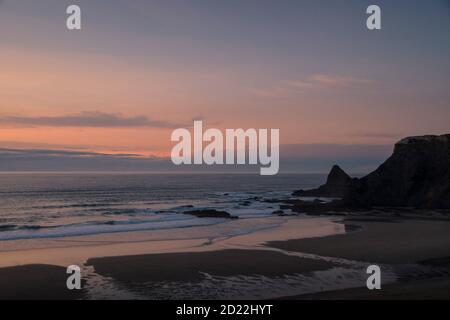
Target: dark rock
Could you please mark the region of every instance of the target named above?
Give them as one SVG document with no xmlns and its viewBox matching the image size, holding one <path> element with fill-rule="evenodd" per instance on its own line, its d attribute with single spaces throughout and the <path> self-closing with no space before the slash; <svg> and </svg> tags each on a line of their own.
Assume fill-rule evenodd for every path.
<svg viewBox="0 0 450 320">
<path fill-rule="evenodd" d="M 275 211 L 271 214 L 276 215 L 282 216 L 286 214 L 285 213 L 283 210 L 278 210 L 276 211 Z"/>
<path fill-rule="evenodd" d="M 317 202 L 309 203 L 303 201 L 289 202 L 285 201 L 295 212 L 320 212 L 375 207 L 405 208 L 418 209 L 450 209 L 450 134 L 438 136 L 422 136 L 405 138 L 396 144 L 392 156 L 385 161 L 377 170 L 360 179 L 352 179 L 338 167 L 334 166 L 327 179 L 327 183 L 317 189 L 305 191 L 301 190 L 293 193 L 294 196 L 328 197 L 340 197 L 343 201 L 335 201 L 321 204 Z"/>
<path fill-rule="evenodd" d="M 344 204 L 342 200 L 337 200 L 332 202 L 324 203 L 318 203 L 309 201 L 297 200 L 292 200 L 289 204 L 281 205 L 280 204 L 280 208 L 285 210 L 289 209 L 293 211 L 293 212 L 311 215 L 337 215 L 341 212 L 345 212 L 349 209 Z"/>
<path fill-rule="evenodd" d="M 376 170 L 370 174 L 360 179 L 354 179 L 344 199 L 345 204 L 353 206 L 384 206 L 445 209 L 450 207 L 450 134 L 438 136 L 423 136 L 406 138 L 397 143 L 392 156 L 387 160 Z"/>
<path fill-rule="evenodd" d="M 326 197 L 341 198 L 345 196 L 349 189 L 352 179 L 349 175 L 344 172 L 339 166 L 335 165 L 330 172 L 327 178 L 327 182 L 323 185 L 316 189 L 310 190 L 301 190 L 293 192 L 293 196 L 306 197 Z"/>
<path fill-rule="evenodd" d="M 283 202 L 286 200 L 284 199 L 264 199 L 260 202 L 269 203 L 273 203 L 277 204 L 278 203 Z"/>
<path fill-rule="evenodd" d="M 215 210 L 210 209 L 206 209 L 204 210 L 197 210 L 187 211 L 183 212 L 183 214 L 192 215 L 201 218 L 222 218 L 237 219 L 237 217 L 235 216 L 230 215 L 228 212 Z"/>
</svg>

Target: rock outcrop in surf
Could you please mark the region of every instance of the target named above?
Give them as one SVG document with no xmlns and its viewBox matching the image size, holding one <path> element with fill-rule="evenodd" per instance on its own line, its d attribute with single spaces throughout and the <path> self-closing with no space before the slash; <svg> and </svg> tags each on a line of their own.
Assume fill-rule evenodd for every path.
<svg viewBox="0 0 450 320">
<path fill-rule="evenodd" d="M 195 216 L 199 218 L 223 218 L 232 219 L 236 219 L 239 217 L 233 216 L 227 212 L 211 209 L 203 209 L 201 210 L 192 210 L 183 212 L 183 214 Z"/>
</svg>

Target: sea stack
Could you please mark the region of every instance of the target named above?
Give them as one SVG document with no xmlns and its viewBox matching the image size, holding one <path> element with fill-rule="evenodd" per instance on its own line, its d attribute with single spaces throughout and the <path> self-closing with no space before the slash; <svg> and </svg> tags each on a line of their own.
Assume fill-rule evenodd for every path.
<svg viewBox="0 0 450 320">
<path fill-rule="evenodd" d="M 307 197 L 321 197 L 340 198 L 344 197 L 346 193 L 349 189 L 352 178 L 339 167 L 340 166 L 335 165 L 331 170 L 327 178 L 326 184 L 323 185 L 316 189 L 310 190 L 300 190 L 293 193 L 294 196 Z"/>
</svg>

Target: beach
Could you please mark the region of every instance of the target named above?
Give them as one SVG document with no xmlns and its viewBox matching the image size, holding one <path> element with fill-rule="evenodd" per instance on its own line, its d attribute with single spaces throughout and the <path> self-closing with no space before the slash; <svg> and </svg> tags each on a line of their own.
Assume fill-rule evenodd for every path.
<svg viewBox="0 0 450 320">
<path fill-rule="evenodd" d="M 22 256 L 22 263 L 29 262 L 24 266 L 0 267 L 0 280 L 7 279 L 8 285 L 0 287 L 0 297 L 13 299 L 19 297 L 43 299 L 50 298 L 68 299 L 117 298 L 144 299 L 205 299 L 209 298 L 260 299 L 424 299 L 432 298 L 443 299 L 450 298 L 448 287 L 450 239 L 448 232 L 450 221 L 394 217 L 381 219 L 371 216 L 351 215 L 347 217 L 316 217 L 312 220 L 298 217 L 274 218 L 280 226 L 243 235 L 210 241 L 200 238 L 187 242 L 183 240 L 155 241 L 151 232 L 122 233 L 119 241 L 117 235 L 105 235 L 64 239 L 64 244 L 54 245 L 41 243 L 35 248 L 0 252 L 0 261 L 14 263 L 14 256 Z M 86 282 L 82 291 L 75 292 L 65 289 L 65 267 L 69 263 L 82 263 Z M 365 287 L 366 267 L 371 263 L 380 265 L 383 273 L 383 286 L 381 291 L 370 291 Z M 296 239 L 296 235 L 311 229 L 312 224 L 318 226 L 315 233 L 303 234 L 302 239 Z M 54 261 L 55 265 L 43 265 L 45 259 Z M 340 226 L 340 234 L 331 230 Z M 46 277 L 50 277 L 56 281 L 46 281 Z"/>
<path fill-rule="evenodd" d="M 381 223 L 377 218 L 369 217 L 369 219 L 361 219 L 357 218 L 347 219 L 348 223 L 354 222 L 362 226 L 363 230 L 342 236 L 339 235 L 321 238 L 293 240 L 270 243 L 269 245 L 291 251 L 308 252 L 328 256 L 339 257 L 347 259 L 400 266 L 418 264 L 426 266 L 432 266 L 444 272 L 436 277 L 431 276 L 419 277 L 415 279 L 401 279 L 396 283 L 383 286 L 381 290 L 369 291 L 366 287 L 331 291 L 312 294 L 285 297 L 282 299 L 333 300 L 350 300 L 359 299 L 363 300 L 382 299 L 394 300 L 417 299 L 450 299 L 450 278 L 446 274 L 450 269 L 450 238 L 448 234 L 449 221 L 414 220 L 384 219 Z"/>
<path fill-rule="evenodd" d="M 448 232 L 450 225 L 450 221 L 410 220 L 401 220 L 394 218 L 380 222 L 376 218 L 374 221 L 366 220 L 360 221 L 350 218 L 345 222 L 361 226 L 362 230 L 348 234 L 319 238 L 292 240 L 281 242 L 272 242 L 267 245 L 284 250 L 317 254 L 323 256 L 335 257 L 372 263 L 399 264 L 415 263 L 431 259 L 450 256 L 450 239 Z"/>
<path fill-rule="evenodd" d="M 305 312 L 298 303 L 271 310 L 272 300 L 353 300 L 450 299 L 450 36 L 450 0 L 432 1 L 298 1 L 212 1 L 114 0 L 108 1 L 0 0 L 0 217 L 0 300 L 122 300 L 169 301 L 178 307 L 161 310 L 178 316 L 246 315 L 277 316 L 280 310 L 300 318 Z M 352 306 L 343 312 L 314 306 L 314 312 L 328 310 L 335 314 L 355 313 Z M 221 301 L 232 301 L 220 310 Z"/>
</svg>

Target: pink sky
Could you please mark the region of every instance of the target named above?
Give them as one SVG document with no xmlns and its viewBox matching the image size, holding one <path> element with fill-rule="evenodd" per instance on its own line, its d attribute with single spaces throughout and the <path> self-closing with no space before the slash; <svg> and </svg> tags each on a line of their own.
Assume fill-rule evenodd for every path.
<svg viewBox="0 0 450 320">
<path fill-rule="evenodd" d="M 404 29 L 396 33 L 366 34 L 356 21 L 348 20 L 335 32 L 327 26 L 293 29 L 292 23 L 297 23 L 295 12 L 300 16 L 305 13 L 305 8 L 280 8 L 279 19 L 285 17 L 286 21 L 274 20 L 272 28 L 267 30 L 259 11 L 246 20 L 245 16 L 235 15 L 235 21 L 245 21 L 241 34 L 237 33 L 231 20 L 224 18 L 230 8 L 218 9 L 211 5 L 210 11 L 176 2 L 173 8 L 157 0 L 151 9 L 144 5 L 128 7 L 119 1 L 113 1 L 110 14 L 118 18 L 121 10 L 130 10 L 137 22 L 123 21 L 117 25 L 110 25 L 113 20 L 100 15 L 98 19 L 86 22 L 86 29 L 77 34 L 69 32 L 59 24 L 65 18 L 57 16 L 63 5 L 37 7 L 18 3 L 4 2 L 0 14 L 0 59 L 2 63 L 0 75 L 0 144 L 19 147 L 27 145 L 76 149 L 80 147 L 103 152 L 133 152 L 156 155 L 168 155 L 171 147 L 170 132 L 178 126 L 189 126 L 194 118 L 202 118 L 206 126 L 221 128 L 280 128 L 282 144 L 391 144 L 405 135 L 443 133 L 447 130 L 450 117 L 446 90 L 442 80 L 448 78 L 448 64 L 439 67 L 428 60 L 430 52 L 418 50 L 412 54 L 424 60 L 410 61 L 399 57 L 398 52 L 405 54 L 431 40 L 417 36 L 415 42 L 408 43 L 408 35 L 403 39 L 411 48 L 396 44 Z M 392 44 L 392 55 L 373 52 L 366 37 L 374 37 L 372 41 Z M 102 12 L 98 5 L 81 2 L 87 14 Z M 176 20 L 175 12 L 183 12 L 193 19 Z M 102 125 L 103 118 L 113 119 L 116 125 Z M 268 31 L 273 38 L 263 40 Z M 319 22 L 332 21 L 318 16 Z M 336 14 L 348 15 L 339 9 Z M 354 35 L 343 32 L 348 28 Z M 441 49 L 448 50 L 445 43 Z"/>
</svg>

